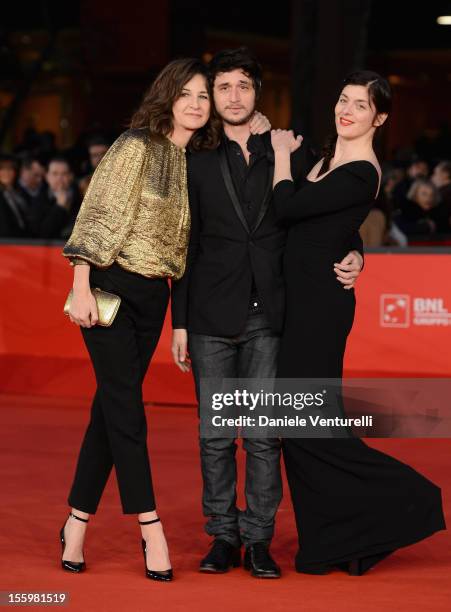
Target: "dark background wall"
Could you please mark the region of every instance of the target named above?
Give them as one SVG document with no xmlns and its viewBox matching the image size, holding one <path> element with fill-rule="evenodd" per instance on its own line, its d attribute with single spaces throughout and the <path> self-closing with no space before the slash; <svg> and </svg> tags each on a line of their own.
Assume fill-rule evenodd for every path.
<svg viewBox="0 0 451 612">
<path fill-rule="evenodd" d="M 383 0 L 279 0 L 273 10 L 262 9 L 261 3 L 253 1 L 224 6 L 199 1 L 163 0 L 151 2 L 108 0 L 84 0 L 66 3 L 38 0 L 25 5 L 5 6 L 0 34 L 0 147 L 10 149 L 17 145 L 27 128 L 53 132 L 60 147 L 70 147 L 82 133 L 100 127 L 113 133 L 122 130 L 145 90 L 160 68 L 173 57 L 191 55 L 208 58 L 220 48 L 247 45 L 256 53 L 264 67 L 264 86 L 260 109 L 268 115 L 275 126 L 293 126 L 319 145 L 329 129 L 332 109 L 341 79 L 351 68 L 372 67 L 390 78 L 394 91 L 394 110 L 383 146 L 385 155 L 411 149 L 419 142 L 423 148 L 440 138 L 445 142 L 451 120 L 451 28 L 436 25 L 437 15 L 451 12 L 450 2 L 428 2 L 413 8 L 412 3 Z"/>
</svg>

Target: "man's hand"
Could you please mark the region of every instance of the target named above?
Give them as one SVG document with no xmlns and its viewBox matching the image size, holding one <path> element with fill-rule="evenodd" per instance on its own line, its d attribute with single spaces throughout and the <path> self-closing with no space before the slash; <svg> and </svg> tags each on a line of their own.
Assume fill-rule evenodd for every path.
<svg viewBox="0 0 451 612">
<path fill-rule="evenodd" d="M 174 329 L 172 336 L 172 353 L 175 364 L 180 368 L 182 372 L 189 372 L 191 367 L 190 359 L 189 359 L 187 351 L 188 339 L 187 329 Z"/>
<path fill-rule="evenodd" d="M 271 128 L 271 124 L 269 120 L 266 116 L 256 110 L 250 121 L 249 126 L 251 134 L 262 134 L 269 131 Z"/>
<path fill-rule="evenodd" d="M 363 266 L 363 259 L 360 253 L 354 250 L 348 253 L 346 257 L 339 263 L 334 263 L 334 271 L 337 276 L 337 280 L 342 283 L 345 289 L 349 289 L 353 288 Z"/>
</svg>

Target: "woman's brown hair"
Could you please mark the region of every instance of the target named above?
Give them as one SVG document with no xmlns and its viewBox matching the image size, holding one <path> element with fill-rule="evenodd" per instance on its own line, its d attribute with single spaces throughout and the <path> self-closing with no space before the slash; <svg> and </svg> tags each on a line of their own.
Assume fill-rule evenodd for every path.
<svg viewBox="0 0 451 612">
<path fill-rule="evenodd" d="M 145 94 L 140 106 L 131 118 L 130 128 L 149 128 L 151 133 L 162 136 L 167 136 L 173 131 L 173 119 L 172 106 L 181 95 L 184 87 L 195 75 L 201 74 L 205 79 L 212 106 L 213 104 L 209 82 L 207 68 L 201 61 L 191 58 L 172 60 L 157 76 L 152 84 Z M 204 127 L 196 131 L 189 142 L 189 148 L 196 150 L 217 148 L 219 140 L 219 128 L 216 122 L 212 122 L 211 117 Z"/>
</svg>

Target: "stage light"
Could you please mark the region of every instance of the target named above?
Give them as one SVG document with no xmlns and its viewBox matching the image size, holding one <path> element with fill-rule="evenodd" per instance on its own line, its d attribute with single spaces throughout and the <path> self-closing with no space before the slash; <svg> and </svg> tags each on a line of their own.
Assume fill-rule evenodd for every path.
<svg viewBox="0 0 451 612">
<path fill-rule="evenodd" d="M 451 15 L 442 15 L 444 16 L 439 16 L 437 19 L 437 24 L 440 25 L 451 25 Z"/>
</svg>

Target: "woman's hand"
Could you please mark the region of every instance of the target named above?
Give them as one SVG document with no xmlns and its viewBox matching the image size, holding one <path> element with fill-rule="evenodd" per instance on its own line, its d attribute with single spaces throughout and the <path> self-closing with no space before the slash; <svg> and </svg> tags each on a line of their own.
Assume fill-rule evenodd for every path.
<svg viewBox="0 0 451 612">
<path fill-rule="evenodd" d="M 351 289 L 354 287 L 363 266 L 363 260 L 362 256 L 359 252 L 354 250 L 348 253 L 344 259 L 339 263 L 334 263 L 334 271 L 338 281 L 342 283 L 344 289 Z"/>
<path fill-rule="evenodd" d="M 187 350 L 188 342 L 188 338 L 187 329 L 174 329 L 172 336 L 172 353 L 175 364 L 180 368 L 182 372 L 189 372 L 191 367 L 190 360 L 188 356 Z"/>
<path fill-rule="evenodd" d="M 74 289 L 71 303 L 69 311 L 69 317 L 72 322 L 82 327 L 89 328 L 97 324 L 98 320 L 98 313 L 96 301 L 90 289 Z"/>
<path fill-rule="evenodd" d="M 251 134 L 262 134 L 269 131 L 271 128 L 271 124 L 269 120 L 266 116 L 259 112 L 255 111 L 249 124 Z"/>
<path fill-rule="evenodd" d="M 291 154 L 295 151 L 301 146 L 303 138 L 300 134 L 296 138 L 292 130 L 284 130 L 279 129 L 271 131 L 271 140 L 273 148 L 275 152 L 282 151 L 287 151 Z"/>
</svg>

